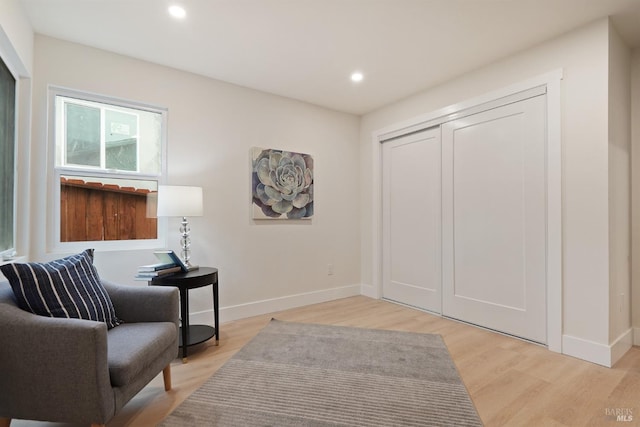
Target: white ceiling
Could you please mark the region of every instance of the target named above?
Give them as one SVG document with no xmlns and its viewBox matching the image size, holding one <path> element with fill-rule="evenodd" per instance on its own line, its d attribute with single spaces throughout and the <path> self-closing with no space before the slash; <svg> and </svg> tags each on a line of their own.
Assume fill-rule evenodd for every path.
<svg viewBox="0 0 640 427">
<path fill-rule="evenodd" d="M 344 112 L 363 114 L 605 16 L 611 16 L 620 33 L 630 46 L 640 46 L 640 0 L 175 0 L 187 9 L 187 18 L 178 22 L 166 13 L 171 0 L 21 0 L 35 32 L 99 48 L 275 94 L 297 99 Z M 359 84 L 352 83 L 348 77 L 353 70 L 361 70 L 366 78 Z"/>
</svg>

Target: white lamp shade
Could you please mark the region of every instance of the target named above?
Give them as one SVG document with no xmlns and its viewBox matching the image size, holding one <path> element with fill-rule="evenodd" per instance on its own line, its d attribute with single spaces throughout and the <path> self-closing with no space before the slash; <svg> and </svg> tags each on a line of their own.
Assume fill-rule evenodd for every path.
<svg viewBox="0 0 640 427">
<path fill-rule="evenodd" d="M 191 217 L 203 215 L 203 193 L 201 187 L 185 186 L 180 186 L 158 185 L 157 210 L 158 217 Z"/>
</svg>

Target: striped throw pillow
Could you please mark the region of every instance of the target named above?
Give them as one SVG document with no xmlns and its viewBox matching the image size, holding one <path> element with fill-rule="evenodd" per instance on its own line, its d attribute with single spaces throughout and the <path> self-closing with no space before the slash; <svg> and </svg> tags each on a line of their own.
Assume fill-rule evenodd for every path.
<svg viewBox="0 0 640 427">
<path fill-rule="evenodd" d="M 93 264 L 93 249 L 87 249 L 81 253 L 45 263 L 13 263 L 2 265 L 0 269 L 11 285 L 19 306 L 23 309 L 39 315 L 54 317 L 75 318 L 105 322 L 110 330 L 122 322 L 116 317 L 114 308 L 110 298 L 100 281 L 97 271 Z"/>
</svg>

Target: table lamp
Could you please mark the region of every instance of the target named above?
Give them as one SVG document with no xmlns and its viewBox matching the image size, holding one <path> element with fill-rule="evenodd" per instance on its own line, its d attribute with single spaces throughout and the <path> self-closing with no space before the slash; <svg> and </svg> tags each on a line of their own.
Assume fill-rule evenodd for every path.
<svg viewBox="0 0 640 427">
<path fill-rule="evenodd" d="M 201 187 L 185 186 L 158 185 L 157 207 L 157 213 L 158 217 L 182 217 L 180 230 L 181 236 L 181 258 L 186 267 L 190 269 L 198 268 L 190 263 L 190 228 L 186 217 L 203 216 L 203 193 Z"/>
</svg>

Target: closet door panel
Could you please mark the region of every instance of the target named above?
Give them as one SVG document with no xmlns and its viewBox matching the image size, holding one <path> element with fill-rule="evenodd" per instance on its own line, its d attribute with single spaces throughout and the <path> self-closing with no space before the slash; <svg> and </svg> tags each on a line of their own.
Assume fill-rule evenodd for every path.
<svg viewBox="0 0 640 427">
<path fill-rule="evenodd" d="M 443 314 L 451 317 L 539 342 L 546 343 L 546 241 L 545 146 L 544 95 L 443 124 L 442 129 L 443 183 Z"/>
<path fill-rule="evenodd" d="M 441 312 L 441 156 L 439 129 L 432 129 L 383 143 L 383 297 L 392 300 L 438 313 Z"/>
</svg>

